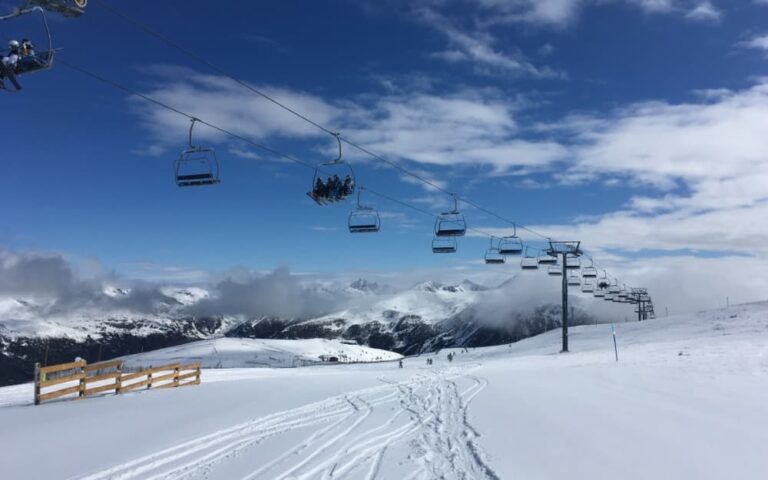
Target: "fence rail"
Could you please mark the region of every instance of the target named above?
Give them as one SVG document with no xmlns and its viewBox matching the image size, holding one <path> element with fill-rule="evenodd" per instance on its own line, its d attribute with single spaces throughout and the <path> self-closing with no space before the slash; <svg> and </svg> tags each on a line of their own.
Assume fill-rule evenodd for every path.
<svg viewBox="0 0 768 480">
<path fill-rule="evenodd" d="M 123 360 L 114 360 L 90 364 L 83 360 L 79 360 L 70 363 L 41 367 L 39 363 L 35 364 L 34 389 L 34 402 L 36 406 L 43 402 L 74 394 L 77 398 L 82 398 L 106 392 L 125 393 L 142 388 L 172 388 L 200 384 L 201 378 L 200 363 L 185 365 L 177 363 L 143 369 L 130 373 L 123 373 Z M 60 387 L 53 390 L 49 389 L 56 386 Z"/>
</svg>

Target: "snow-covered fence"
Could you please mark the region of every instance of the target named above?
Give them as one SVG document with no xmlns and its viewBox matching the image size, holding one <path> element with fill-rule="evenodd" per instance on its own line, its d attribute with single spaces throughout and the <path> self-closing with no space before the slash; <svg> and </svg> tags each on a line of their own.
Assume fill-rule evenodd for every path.
<svg viewBox="0 0 768 480">
<path fill-rule="evenodd" d="M 175 364 L 147 368 L 128 373 L 124 372 L 122 359 L 90 364 L 83 360 L 77 360 L 71 363 L 41 367 L 39 363 L 35 365 L 34 392 L 34 403 L 38 406 L 41 402 L 75 394 L 77 399 L 100 393 L 112 391 L 116 394 L 124 393 L 143 387 L 147 389 L 176 387 L 200 384 L 201 369 L 199 363 L 187 365 Z M 52 387 L 60 387 L 54 390 L 47 390 Z"/>
</svg>

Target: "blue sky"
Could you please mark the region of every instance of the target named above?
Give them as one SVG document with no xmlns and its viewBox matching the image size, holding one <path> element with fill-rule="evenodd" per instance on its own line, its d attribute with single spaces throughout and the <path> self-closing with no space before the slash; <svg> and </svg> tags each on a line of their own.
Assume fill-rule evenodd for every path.
<svg viewBox="0 0 768 480">
<path fill-rule="evenodd" d="M 239 77 L 360 144 L 500 214 L 558 238 L 579 239 L 610 271 L 632 283 L 682 282 L 708 271 L 713 290 L 727 283 L 748 301 L 765 287 L 766 239 L 768 122 L 768 1 L 636 0 L 484 0 L 219 2 L 214 10 L 207 1 L 119 3 L 119 8 Z M 7 127 L 0 195 L 0 245 L 11 250 L 58 251 L 74 259 L 95 259 L 126 276 L 196 278 L 203 272 L 220 272 L 237 265 L 263 271 L 286 265 L 295 271 L 342 272 L 353 270 L 476 269 L 489 241 L 471 236 L 461 240 L 457 256 L 434 256 L 429 250 L 433 220 L 372 195 L 363 198 L 382 212 L 384 226 L 378 235 L 349 235 L 344 228 L 350 206 L 319 208 L 306 197 L 313 172 L 200 127 L 200 141 L 216 148 L 223 166 L 221 186 L 179 190 L 173 183 L 172 162 L 186 143 L 187 119 L 157 109 L 59 64 L 54 70 L 23 78 L 25 92 L 2 97 Z M 79 20 L 49 17 L 61 58 L 313 164 L 333 156 L 332 139 L 114 16 L 95 0 Z M 346 150 L 360 183 L 436 213 L 449 206 L 449 197 L 414 183 L 374 159 Z M 1 24 L 4 39 L 30 36 L 41 45 L 39 22 L 27 18 Z M 469 225 L 501 236 L 509 226 L 464 205 Z M 748 287 L 725 277 L 740 269 L 751 280 Z"/>
</svg>

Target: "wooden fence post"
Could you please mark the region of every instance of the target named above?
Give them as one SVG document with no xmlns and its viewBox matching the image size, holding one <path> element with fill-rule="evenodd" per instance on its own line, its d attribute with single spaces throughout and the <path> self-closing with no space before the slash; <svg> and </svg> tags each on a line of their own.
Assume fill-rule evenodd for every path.
<svg viewBox="0 0 768 480">
<path fill-rule="evenodd" d="M 201 376 L 201 368 L 199 364 L 196 369 L 196 384 L 200 384 Z"/>
<path fill-rule="evenodd" d="M 40 362 L 35 363 L 34 372 L 34 404 L 39 406 L 40 402 L 40 392 L 41 388 L 40 383 Z"/>
<path fill-rule="evenodd" d="M 147 390 L 151 389 L 152 387 L 152 365 L 150 365 L 149 368 L 148 379 Z"/>
<path fill-rule="evenodd" d="M 179 384 L 180 367 L 178 364 L 174 369 L 173 386 L 178 388 Z"/>
<path fill-rule="evenodd" d="M 122 379 L 121 381 L 123 366 L 122 360 L 118 365 L 116 369 L 117 371 L 117 376 L 115 380 L 116 386 L 115 391 L 118 396 L 121 392 L 122 385 L 121 383 Z"/>
<path fill-rule="evenodd" d="M 83 375 L 79 382 L 79 387 L 78 398 L 83 398 L 85 397 L 86 385 L 86 375 L 87 375 L 85 367 L 88 364 L 85 360 L 79 370 L 82 375 Z"/>
</svg>

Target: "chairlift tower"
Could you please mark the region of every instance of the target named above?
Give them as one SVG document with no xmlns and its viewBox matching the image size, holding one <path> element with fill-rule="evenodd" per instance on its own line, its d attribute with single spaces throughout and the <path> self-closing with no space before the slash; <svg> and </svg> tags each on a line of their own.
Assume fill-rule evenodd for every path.
<svg viewBox="0 0 768 480">
<path fill-rule="evenodd" d="M 579 258 L 582 254 L 580 247 L 580 241 L 554 241 L 550 240 L 549 243 L 548 255 L 561 258 L 562 274 L 562 348 L 561 353 L 568 352 L 568 263 L 568 258 Z"/>
<path fill-rule="evenodd" d="M 637 306 L 636 312 L 638 315 L 638 321 L 648 320 L 649 318 L 655 318 L 655 314 L 651 298 L 646 288 L 633 288 L 628 296 Z"/>
</svg>

